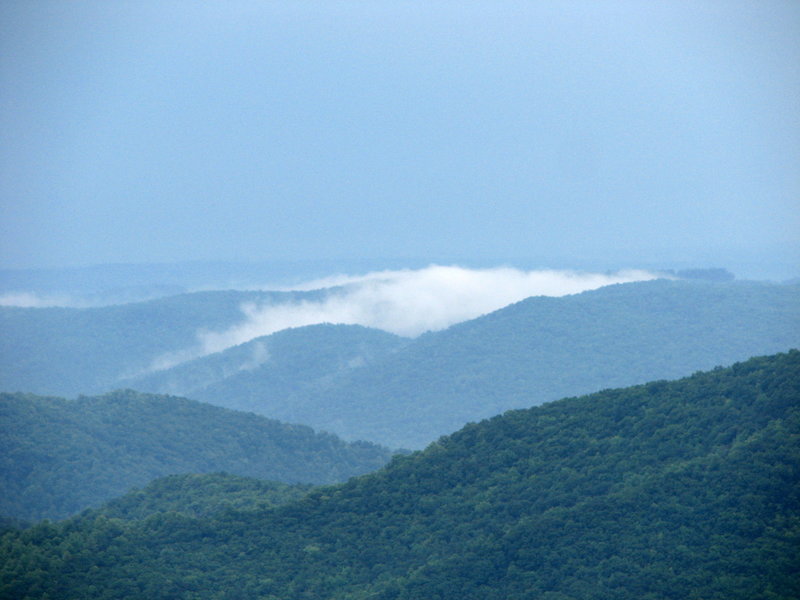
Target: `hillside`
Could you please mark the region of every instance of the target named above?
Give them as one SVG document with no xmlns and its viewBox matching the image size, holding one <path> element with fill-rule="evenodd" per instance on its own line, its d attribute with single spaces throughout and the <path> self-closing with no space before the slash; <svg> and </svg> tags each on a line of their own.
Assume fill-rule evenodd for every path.
<svg viewBox="0 0 800 600">
<path fill-rule="evenodd" d="M 248 292 L 220 291 L 184 294 L 143 302 L 95 308 L 34 308 L 0 307 L 0 390 L 72 397 L 82 394 L 102 393 L 119 387 L 120 380 L 150 369 L 154 362 L 165 355 L 184 352 L 196 347 L 198 331 L 226 329 L 244 319 L 240 307 L 245 302 L 285 302 L 319 297 L 318 292 Z"/>
<path fill-rule="evenodd" d="M 467 427 L 416 454 L 395 458 L 385 469 L 338 486 L 318 489 L 299 501 L 270 509 L 249 509 L 201 518 L 166 513 L 131 522 L 97 515 L 6 534 L 0 543 L 3 568 L 0 597 L 19 600 L 50 597 L 217 599 L 282 598 L 513 600 L 527 598 L 613 600 L 712 598 L 731 600 L 768 600 L 799 598 L 800 530 L 796 510 L 800 502 L 800 352 L 794 351 L 697 374 L 685 379 L 607 391 L 512 412 Z"/>
<path fill-rule="evenodd" d="M 216 403 L 232 409 L 262 412 L 264 398 L 283 399 L 307 390 L 324 390 L 345 373 L 355 368 L 364 367 L 402 347 L 408 340 L 386 332 L 356 325 L 342 325 L 322 324 L 283 330 L 217 353 L 190 361 L 169 369 L 122 382 L 125 386 L 146 392 L 173 393 L 200 399 L 206 398 L 225 399 Z"/>
<path fill-rule="evenodd" d="M 285 424 L 252 414 L 237 412 L 181 398 L 122 391 L 100 396 L 67 400 L 18 394 L 0 394 L 0 511 L 1 516 L 22 519 L 63 518 L 150 482 L 154 478 L 172 474 L 228 472 L 233 474 L 291 483 L 334 483 L 378 468 L 388 461 L 391 451 L 368 443 L 346 443 L 332 434 L 316 433 L 307 426 Z"/>
<path fill-rule="evenodd" d="M 663 378 L 673 378 L 734 361 L 800 346 L 800 286 L 749 282 L 672 281 L 662 280 L 609 286 L 565 297 L 532 297 L 479 318 L 410 340 L 356 325 L 318 325 L 281 331 L 210 356 L 188 361 L 202 331 L 222 331 L 246 319 L 240 307 L 247 302 L 296 302 L 324 297 L 335 289 L 292 293 L 240 292 L 204 292 L 100 309 L 0 309 L 0 390 L 71 396 L 127 388 L 178 395 L 234 409 L 244 409 L 287 422 L 303 423 L 350 440 L 366 439 L 392 447 L 420 448 L 467 423 L 515 408 L 523 408 L 564 397 Z M 177 366 L 153 373 L 150 367 L 163 356 L 174 356 Z"/>
<path fill-rule="evenodd" d="M 365 366 L 339 372 L 323 386 L 306 386 L 282 395 L 256 372 L 248 373 L 247 389 L 236 380 L 223 380 L 203 390 L 193 390 L 192 397 L 218 405 L 235 407 L 246 396 L 248 409 L 281 420 L 304 423 L 352 439 L 368 439 L 393 447 L 420 448 L 463 425 L 514 408 L 523 408 L 564 397 L 684 375 L 758 355 L 769 354 L 800 346 L 800 286 L 742 282 L 720 283 L 660 280 L 611 286 L 566 297 L 533 297 L 485 316 L 416 338 L 400 349 Z"/>
<path fill-rule="evenodd" d="M 106 503 L 100 508 L 87 511 L 83 517 L 91 519 L 101 516 L 108 518 L 130 520 L 142 520 L 157 514 L 176 513 L 194 517 L 218 516 L 232 510 L 266 509 L 298 500 L 307 494 L 314 487 L 308 484 L 289 484 L 238 476 L 225 473 L 171 475 L 156 479 L 142 489 L 136 489 Z"/>
</svg>

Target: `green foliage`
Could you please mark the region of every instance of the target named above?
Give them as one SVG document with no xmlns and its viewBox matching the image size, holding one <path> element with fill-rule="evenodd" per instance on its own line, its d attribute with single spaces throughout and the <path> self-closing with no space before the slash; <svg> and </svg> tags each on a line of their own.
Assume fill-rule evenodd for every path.
<svg viewBox="0 0 800 600">
<path fill-rule="evenodd" d="M 800 598 L 800 517 L 800 351 L 757 359 L 672 382 L 663 381 L 550 403 L 533 409 L 513 411 L 463 429 L 412 455 L 394 458 L 386 468 L 337 486 L 315 489 L 301 499 L 275 508 L 231 510 L 200 517 L 166 511 L 131 521 L 97 514 L 5 534 L 0 540 L 0 598 L 282 599 L 318 598 L 403 600 L 662 599 L 776 600 Z"/>
<path fill-rule="evenodd" d="M 0 485 L 5 492 L 0 497 L 0 514 L 23 519 L 63 518 L 168 474 L 228 472 L 235 474 L 292 483 L 332 483 L 379 468 L 390 458 L 390 450 L 367 443 L 346 443 L 332 434 L 316 433 L 307 426 L 285 424 L 249 413 L 241 413 L 177 397 L 148 395 L 130 391 L 121 391 L 97 397 L 82 397 L 75 401 L 18 394 L 0 394 Z"/>
<path fill-rule="evenodd" d="M 216 515 L 232 510 L 238 511 L 270 508 L 296 500 L 306 495 L 313 487 L 307 484 L 289 484 L 242 477 L 224 473 L 194 474 L 172 475 L 156 479 L 143 489 L 137 489 L 108 502 L 98 509 L 87 511 L 82 518 L 93 519 L 101 515 L 107 518 L 129 520 L 141 520 L 160 513 L 178 513 L 193 517 L 206 517 Z"/>
</svg>

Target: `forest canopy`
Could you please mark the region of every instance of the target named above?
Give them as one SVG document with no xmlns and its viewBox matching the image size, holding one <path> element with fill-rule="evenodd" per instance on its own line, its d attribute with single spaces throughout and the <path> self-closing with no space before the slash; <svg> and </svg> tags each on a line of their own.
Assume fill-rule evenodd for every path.
<svg viewBox="0 0 800 600">
<path fill-rule="evenodd" d="M 7 533 L 0 541 L 3 569 L 0 597 L 19 600 L 50 597 L 221 599 L 371 598 L 409 600 L 421 598 L 511 600 L 532 598 L 565 599 L 716 598 L 730 600 L 799 598 L 800 524 L 795 510 L 800 503 L 800 352 L 793 351 L 696 374 L 678 381 L 661 381 L 554 402 L 469 425 L 418 453 L 395 457 L 386 468 L 336 486 L 317 488 L 299 500 L 274 507 L 246 506 L 200 517 L 170 511 L 127 520 L 93 512 L 58 524 L 45 523 L 27 530 Z"/>
<path fill-rule="evenodd" d="M 143 394 L 128 390 L 74 400 L 19 394 L 0 394 L 0 484 L 4 492 L 0 498 L 0 515 L 22 519 L 62 518 L 92 507 L 161 476 L 175 474 L 227 472 L 233 474 L 289 483 L 334 483 L 382 467 L 393 454 L 387 449 L 367 442 L 348 443 L 331 434 L 319 433 L 306 426 L 283 423 L 257 415 L 229 410 L 174 396 Z"/>
</svg>

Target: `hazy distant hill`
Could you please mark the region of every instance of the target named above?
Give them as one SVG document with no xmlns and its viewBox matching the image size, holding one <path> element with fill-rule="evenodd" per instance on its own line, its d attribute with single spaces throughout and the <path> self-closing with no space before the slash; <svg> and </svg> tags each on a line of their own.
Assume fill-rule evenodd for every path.
<svg viewBox="0 0 800 600">
<path fill-rule="evenodd" d="M 466 423 L 514 408 L 527 407 L 563 397 L 663 378 L 673 378 L 746 358 L 800 347 L 800 286 L 745 282 L 718 283 L 662 280 L 610 286 L 567 297 L 533 297 L 480 318 L 425 335 L 363 367 L 339 371 L 322 386 L 300 386 L 293 393 L 281 393 L 271 381 L 269 371 L 253 371 L 193 392 L 193 397 L 219 405 L 235 407 L 246 397 L 247 408 L 281 420 L 303 423 L 353 439 L 368 439 L 393 447 L 419 448 Z M 300 354 L 292 356 L 299 383 L 307 366 Z M 285 372 L 291 375 L 292 365 L 288 362 Z M 283 390 L 292 389 L 288 379 Z"/>
<path fill-rule="evenodd" d="M 196 347 L 198 331 L 221 331 L 243 321 L 242 304 L 320 299 L 332 290 L 299 293 L 215 292 L 188 294 L 149 302 L 96 309 L 0 309 L 0 390 L 72 396 L 125 387 L 172 393 L 334 432 L 348 439 L 367 439 L 393 447 L 419 448 L 470 421 L 549 400 L 661 378 L 672 378 L 757 355 L 800 347 L 800 286 L 766 283 L 659 280 L 611 286 L 567 297 L 533 297 L 485 316 L 410 340 L 358 326 L 315 326 L 285 331 L 160 372 L 130 379 L 153 365 L 157 358 Z"/>
<path fill-rule="evenodd" d="M 118 387 L 119 380 L 149 369 L 154 361 L 165 354 L 184 351 L 196 346 L 198 331 L 224 329 L 242 321 L 241 305 L 246 302 L 267 303 L 319 298 L 320 292 L 250 292 L 220 291 L 185 294 L 145 302 L 97 308 L 34 308 L 0 307 L 0 390 L 11 392 L 19 391 L 72 397 L 82 394 L 98 393 Z"/>
<path fill-rule="evenodd" d="M 408 340 L 386 332 L 355 325 L 339 325 L 323 324 L 284 330 L 208 356 L 190 361 L 173 368 L 123 382 L 125 386 L 148 392 L 175 393 L 195 398 L 225 398 L 223 404 L 230 408 L 259 412 L 263 410 L 264 398 L 272 398 L 277 403 L 283 401 L 295 394 L 313 389 L 319 392 L 330 386 L 343 374 L 353 369 L 370 365 L 380 358 L 401 348 Z"/>
<path fill-rule="evenodd" d="M 196 290 L 263 289 L 267 285 L 283 288 L 340 273 L 364 273 L 389 269 L 423 268 L 432 260 L 386 259 L 331 259 L 277 260 L 250 262 L 226 261 L 186 261 L 165 263 L 101 264 L 74 268 L 0 269 L 0 295 L 30 294 L 41 299 L 58 298 L 95 306 L 141 301 Z M 607 269 L 608 265 L 581 265 L 579 261 L 566 260 L 564 268 Z M 494 266 L 483 261 L 477 261 L 484 266 Z"/>
<path fill-rule="evenodd" d="M 122 391 L 101 396 L 67 400 L 19 394 L 0 394 L 0 515 L 24 519 L 57 518 L 68 516 L 168 474 L 225 472 L 291 483 L 332 483 L 376 469 L 389 460 L 390 450 L 368 443 L 347 444 L 332 434 L 316 433 L 307 426 L 285 424 L 252 414 L 236 412 L 181 398 Z"/>
<path fill-rule="evenodd" d="M 766 600 L 800 598 L 800 532 L 796 513 L 800 500 L 800 351 L 786 354 L 755 359 L 674 382 L 662 381 L 516 411 L 467 427 L 419 453 L 394 459 L 387 468 L 339 486 L 315 490 L 303 499 L 277 508 L 233 510 L 201 519 L 167 512 L 132 521 L 93 516 L 4 535 L 1 544 L 0 598 L 299 599 L 309 598 L 482 600 L 563 599 L 618 600 L 712 598 L 731 600 Z"/>
</svg>

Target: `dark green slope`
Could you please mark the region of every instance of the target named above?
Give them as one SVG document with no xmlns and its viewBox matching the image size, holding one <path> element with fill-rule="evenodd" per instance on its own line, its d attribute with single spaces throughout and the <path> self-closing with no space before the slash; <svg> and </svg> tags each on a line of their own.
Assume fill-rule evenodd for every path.
<svg viewBox="0 0 800 600">
<path fill-rule="evenodd" d="M 207 519 L 162 513 L 134 522 L 98 516 L 6 534 L 2 539 L 1 598 L 51 598 L 300 599 L 463 600 L 570 599 L 771 600 L 800 598 L 800 529 L 800 351 L 757 359 L 672 382 L 663 381 L 515 411 L 466 428 L 411 456 L 395 458 L 387 468 L 339 486 L 315 490 L 300 501 L 273 509 L 230 511 Z"/>
<path fill-rule="evenodd" d="M 341 325 L 323 324 L 284 330 L 208 356 L 196 359 L 167 370 L 124 382 L 126 387 L 149 392 L 179 394 L 235 409 L 262 412 L 264 397 L 281 401 L 304 390 L 324 391 L 338 377 L 354 368 L 366 366 L 402 347 L 408 340 L 386 332 L 356 325 Z M 283 420 L 292 421 L 291 410 L 288 406 Z"/>
<path fill-rule="evenodd" d="M 390 458 L 389 450 L 367 443 L 345 443 L 334 435 L 317 433 L 307 426 L 286 424 L 248 413 L 241 413 L 176 397 L 148 395 L 127 391 L 70 400 L 0 393 L 0 515 L 24 519 L 61 518 L 100 503 L 161 476 L 180 473 L 209 473 L 221 471 L 284 482 L 332 483 L 379 468 Z"/>
<path fill-rule="evenodd" d="M 130 521 L 141 520 L 160 514 L 176 514 L 197 517 L 206 517 L 223 514 L 232 510 L 263 510 L 298 500 L 308 494 L 315 486 L 308 484 L 290 484 L 239 476 L 222 472 L 207 474 L 182 474 L 159 477 L 142 489 L 135 488 L 124 495 L 109 501 L 95 509 L 87 509 L 81 513 L 81 518 L 92 520 L 100 517 Z M 35 522 L 0 516 L 0 534 L 10 530 L 18 530 L 33 526 Z"/>
<path fill-rule="evenodd" d="M 245 302 L 284 302 L 318 297 L 318 292 L 247 292 L 221 291 L 186 294 L 144 302 L 98 308 L 32 308 L 0 307 L 0 390 L 10 392 L 23 391 L 32 393 L 73 397 L 79 394 L 98 393 L 116 387 L 120 379 L 147 370 L 160 356 L 196 347 L 196 334 L 201 330 L 222 330 L 244 320 L 240 307 Z"/>
<path fill-rule="evenodd" d="M 325 389 L 306 388 L 288 398 L 263 395 L 260 413 L 284 420 L 292 420 L 337 433 L 347 439 L 368 439 L 393 447 L 419 448 L 462 425 L 514 408 L 523 408 L 559 398 L 659 379 L 680 377 L 699 370 L 800 346 L 800 287 L 749 282 L 716 283 L 660 280 L 611 286 L 563 298 L 533 297 L 485 316 L 415 339 L 403 349 L 365 368 L 348 371 Z M 213 394 L 200 394 L 199 399 L 225 405 L 234 394 L 226 395 L 224 385 L 218 385 Z"/>
<path fill-rule="evenodd" d="M 157 514 L 175 513 L 196 517 L 208 517 L 234 510 L 244 510 L 265 509 L 298 500 L 307 494 L 313 487 L 308 484 L 289 484 L 233 475 L 226 473 L 194 474 L 172 475 L 156 479 L 142 489 L 136 489 L 108 502 L 98 509 L 87 511 L 81 518 L 94 519 L 100 516 L 108 518 L 130 520 L 142 520 Z"/>
</svg>

